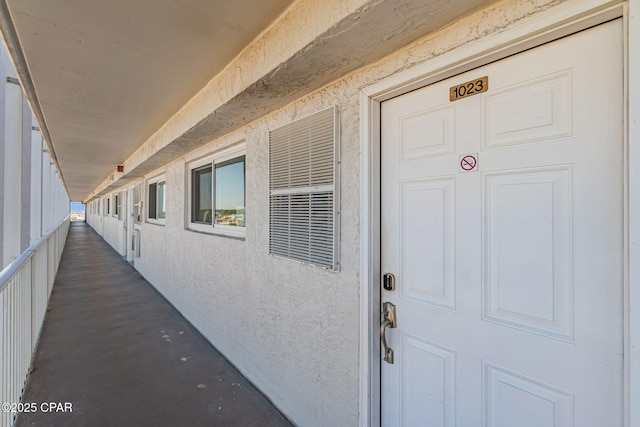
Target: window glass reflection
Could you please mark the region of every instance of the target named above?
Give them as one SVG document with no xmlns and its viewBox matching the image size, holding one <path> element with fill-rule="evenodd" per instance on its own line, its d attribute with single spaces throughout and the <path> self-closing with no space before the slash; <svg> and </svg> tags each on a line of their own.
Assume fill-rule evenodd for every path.
<svg viewBox="0 0 640 427">
<path fill-rule="evenodd" d="M 215 172 L 215 223 L 221 225 L 245 227 L 245 157 L 243 156 L 238 158 L 225 162 L 216 165 Z"/>
</svg>

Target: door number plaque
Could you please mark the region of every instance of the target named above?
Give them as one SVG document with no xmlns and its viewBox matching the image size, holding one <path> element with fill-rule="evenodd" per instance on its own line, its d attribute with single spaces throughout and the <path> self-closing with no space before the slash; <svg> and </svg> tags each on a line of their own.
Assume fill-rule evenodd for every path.
<svg viewBox="0 0 640 427">
<path fill-rule="evenodd" d="M 454 101 L 478 94 L 487 91 L 489 86 L 488 83 L 488 75 L 477 79 L 454 86 L 450 88 L 450 101 Z"/>
</svg>

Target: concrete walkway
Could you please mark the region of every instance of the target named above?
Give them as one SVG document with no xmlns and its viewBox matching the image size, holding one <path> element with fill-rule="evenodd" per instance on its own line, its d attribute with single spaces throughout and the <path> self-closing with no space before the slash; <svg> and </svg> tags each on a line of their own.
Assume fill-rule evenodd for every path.
<svg viewBox="0 0 640 427">
<path fill-rule="evenodd" d="M 72 223 L 55 283 L 33 368 L 23 399 L 36 412 L 24 412 L 18 415 L 16 426 L 292 426 L 278 410 L 235 369 L 142 277 L 85 223 Z"/>
</svg>

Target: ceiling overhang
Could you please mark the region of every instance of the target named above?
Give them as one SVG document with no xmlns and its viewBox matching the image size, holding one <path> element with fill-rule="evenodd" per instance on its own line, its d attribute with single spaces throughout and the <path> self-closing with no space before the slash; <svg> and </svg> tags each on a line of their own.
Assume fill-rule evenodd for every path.
<svg viewBox="0 0 640 427">
<path fill-rule="evenodd" d="M 82 0 L 44 2 L 37 0 L 0 0 L 0 24 L 34 110 L 59 165 L 72 200 L 86 200 L 139 177 L 188 152 L 396 50 L 490 1 L 476 0 L 402 0 L 328 0 L 324 2 L 299 0 L 292 3 L 288 0 L 257 1 L 247 0 L 199 2 L 180 2 L 151 0 L 86 2 Z M 124 165 L 124 172 L 116 172 L 117 165 Z"/>
</svg>

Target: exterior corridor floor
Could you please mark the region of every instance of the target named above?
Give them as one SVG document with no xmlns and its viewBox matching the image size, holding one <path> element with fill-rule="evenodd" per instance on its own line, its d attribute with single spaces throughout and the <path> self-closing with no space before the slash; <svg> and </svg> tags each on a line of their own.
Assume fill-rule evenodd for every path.
<svg viewBox="0 0 640 427">
<path fill-rule="evenodd" d="M 19 413 L 16 423 L 20 426 L 291 426 L 284 416 L 218 352 L 134 269 L 85 223 L 72 223 L 55 283 L 31 374 L 23 398 L 23 403 L 35 403 L 36 411 Z"/>
</svg>

